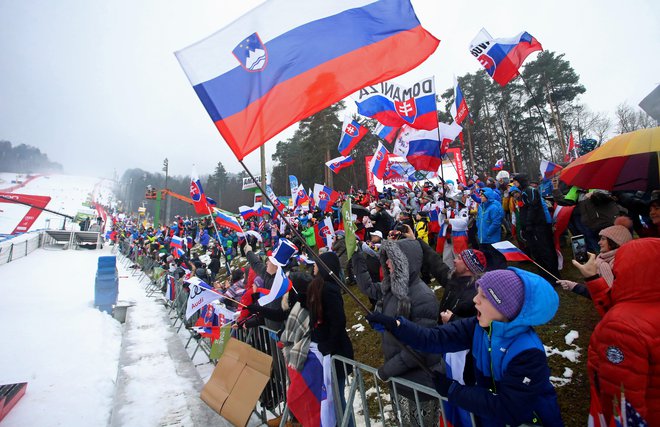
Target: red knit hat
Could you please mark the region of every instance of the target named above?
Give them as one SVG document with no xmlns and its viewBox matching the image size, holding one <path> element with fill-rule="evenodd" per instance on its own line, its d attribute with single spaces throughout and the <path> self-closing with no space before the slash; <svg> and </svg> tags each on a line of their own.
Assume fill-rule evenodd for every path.
<svg viewBox="0 0 660 427">
<path fill-rule="evenodd" d="M 475 275 L 482 274 L 485 272 L 487 265 L 487 261 L 486 257 L 484 253 L 478 250 L 468 249 L 462 251 L 459 255 L 465 264 L 468 269 Z"/>
</svg>

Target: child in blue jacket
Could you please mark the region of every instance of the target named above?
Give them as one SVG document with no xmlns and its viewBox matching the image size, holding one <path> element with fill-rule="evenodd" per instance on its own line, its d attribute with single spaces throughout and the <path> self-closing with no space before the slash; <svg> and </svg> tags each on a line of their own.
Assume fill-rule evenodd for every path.
<svg viewBox="0 0 660 427">
<path fill-rule="evenodd" d="M 538 275 L 515 268 L 488 272 L 476 282 L 478 292 L 474 299 L 478 316 L 430 328 L 421 327 L 402 318 L 394 318 L 374 312 L 366 317 L 371 324 L 380 323 L 404 343 L 416 350 L 437 353 L 453 352 L 470 349 L 473 357 L 476 383 L 472 385 L 463 385 L 440 374 L 435 381 L 437 392 L 448 398 L 449 402 L 475 414 L 483 426 L 527 425 L 563 426 L 555 391 L 549 379 L 550 373 L 543 345 L 532 327 L 550 321 L 558 309 L 558 296 L 550 284 Z"/>
</svg>

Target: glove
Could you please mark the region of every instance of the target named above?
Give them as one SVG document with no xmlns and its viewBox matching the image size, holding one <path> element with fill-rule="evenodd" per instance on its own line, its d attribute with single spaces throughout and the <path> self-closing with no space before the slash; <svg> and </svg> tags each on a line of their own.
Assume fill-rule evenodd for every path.
<svg viewBox="0 0 660 427">
<path fill-rule="evenodd" d="M 433 380 L 436 391 L 443 397 L 448 397 L 450 386 L 456 381 L 447 378 L 445 374 L 441 373 L 434 373 Z"/>
<path fill-rule="evenodd" d="M 390 377 L 386 374 L 382 366 L 377 370 L 376 375 L 378 379 L 385 382 L 388 381 Z"/>
<path fill-rule="evenodd" d="M 380 333 L 384 329 L 391 331 L 395 330 L 398 326 L 395 318 L 385 315 L 379 312 L 372 312 L 367 315 L 366 318 L 372 328 Z"/>
<path fill-rule="evenodd" d="M 261 312 L 262 306 L 261 306 L 258 304 L 251 304 L 247 306 L 247 310 L 251 313 L 249 314 L 257 314 Z"/>
</svg>

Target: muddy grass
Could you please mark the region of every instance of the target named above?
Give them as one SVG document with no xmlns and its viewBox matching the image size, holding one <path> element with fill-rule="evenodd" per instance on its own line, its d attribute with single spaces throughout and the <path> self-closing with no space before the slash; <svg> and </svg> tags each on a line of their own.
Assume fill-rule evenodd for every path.
<svg viewBox="0 0 660 427">
<path fill-rule="evenodd" d="M 563 419 L 566 426 L 586 426 L 589 404 L 589 383 L 586 370 L 587 350 L 590 336 L 599 318 L 590 300 L 557 287 L 560 303 L 557 313 L 551 322 L 536 329 L 545 346 L 565 353 L 566 357 L 559 354 L 551 354 L 548 358 L 552 376 L 557 378 L 553 383 L 556 389 Z M 371 329 L 364 318 L 364 312 L 348 294 L 344 298 L 347 317 L 347 327 L 354 346 L 355 360 L 376 367 L 382 364 L 381 342 L 380 335 Z M 570 249 L 563 256 L 569 261 L 562 272 L 563 278 L 579 281 L 579 273 L 570 263 Z M 351 290 L 366 306 L 371 307 L 368 299 L 360 293 L 357 286 L 351 286 Z M 537 272 L 536 267 L 530 263 L 511 263 L 517 267 Z M 579 335 L 570 345 L 566 343 L 566 336 L 571 331 L 577 331 Z M 361 324 L 364 331 L 357 331 L 353 326 Z M 442 288 L 435 291 L 439 298 L 442 294 Z M 575 361 L 567 359 L 575 354 Z M 430 285 L 435 288 L 436 283 Z"/>
</svg>

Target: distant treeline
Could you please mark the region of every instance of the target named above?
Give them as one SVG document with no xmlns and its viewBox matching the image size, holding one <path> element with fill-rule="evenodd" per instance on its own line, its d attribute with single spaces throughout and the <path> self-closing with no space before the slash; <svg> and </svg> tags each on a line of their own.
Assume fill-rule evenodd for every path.
<svg viewBox="0 0 660 427">
<path fill-rule="evenodd" d="M 12 147 L 11 141 L 0 140 L 0 172 L 29 173 L 61 173 L 63 169 L 61 164 L 49 160 L 47 155 L 41 152 L 38 148 L 23 144 Z"/>
</svg>

